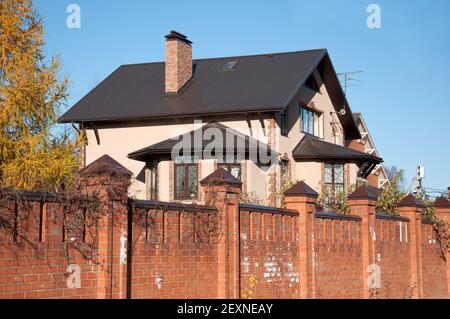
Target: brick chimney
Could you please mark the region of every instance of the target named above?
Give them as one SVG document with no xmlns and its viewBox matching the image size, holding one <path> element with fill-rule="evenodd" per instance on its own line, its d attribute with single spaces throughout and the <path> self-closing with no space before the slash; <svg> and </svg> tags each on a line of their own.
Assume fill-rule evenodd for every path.
<svg viewBox="0 0 450 319">
<path fill-rule="evenodd" d="M 188 40 L 186 36 L 175 31 L 171 31 L 166 37 L 166 53 L 165 76 L 165 92 L 169 94 L 172 93 L 177 93 L 191 78 L 193 74 L 192 53 L 192 42 Z"/>
<path fill-rule="evenodd" d="M 448 197 L 450 200 L 450 187 L 448 187 Z"/>
</svg>

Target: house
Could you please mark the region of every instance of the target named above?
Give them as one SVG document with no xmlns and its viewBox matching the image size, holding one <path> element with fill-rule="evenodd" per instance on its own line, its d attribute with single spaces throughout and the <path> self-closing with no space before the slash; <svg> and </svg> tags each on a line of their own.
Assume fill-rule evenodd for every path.
<svg viewBox="0 0 450 319">
<path fill-rule="evenodd" d="M 361 113 L 354 113 L 354 118 L 359 130 L 361 135 L 361 139 L 357 141 L 355 140 L 351 142 L 352 146 L 347 145 L 347 146 L 373 155 L 379 158 L 379 154 L 372 137 Z M 389 179 L 384 167 L 381 163 L 377 165 L 367 177 L 367 183 L 371 186 L 382 189 L 389 185 Z"/>
<path fill-rule="evenodd" d="M 166 61 L 121 66 L 63 115 L 58 122 L 77 124 L 87 135 L 84 158 L 87 165 L 107 153 L 135 174 L 130 195 L 143 199 L 156 199 L 166 201 L 201 201 L 198 184 L 201 180 L 221 166 L 242 181 L 244 195 L 273 205 L 277 202 L 277 195 L 289 181 L 303 180 L 318 191 L 338 192 L 361 178 L 366 179 L 382 160 L 379 156 L 351 147 L 363 138 L 340 84 L 328 53 L 325 49 L 269 54 L 192 60 L 193 43 L 184 35 L 172 30 L 165 39 Z M 182 142 L 184 152 L 173 152 Z M 222 145 L 211 150 L 213 141 Z"/>
</svg>

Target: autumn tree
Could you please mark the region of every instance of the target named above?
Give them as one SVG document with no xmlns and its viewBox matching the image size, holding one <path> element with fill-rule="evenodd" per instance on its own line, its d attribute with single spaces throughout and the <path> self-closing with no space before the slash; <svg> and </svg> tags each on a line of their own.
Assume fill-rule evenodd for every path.
<svg viewBox="0 0 450 319">
<path fill-rule="evenodd" d="M 0 186 L 5 187 L 12 187 L 29 190 L 59 190 L 73 184 L 75 173 L 78 169 L 79 143 L 81 137 L 73 138 L 72 133 L 62 133 L 55 129 L 56 120 L 68 96 L 68 79 L 59 76 L 60 62 L 58 58 L 47 59 L 43 51 L 44 39 L 42 22 L 34 10 L 31 0 L 0 0 Z"/>
</svg>

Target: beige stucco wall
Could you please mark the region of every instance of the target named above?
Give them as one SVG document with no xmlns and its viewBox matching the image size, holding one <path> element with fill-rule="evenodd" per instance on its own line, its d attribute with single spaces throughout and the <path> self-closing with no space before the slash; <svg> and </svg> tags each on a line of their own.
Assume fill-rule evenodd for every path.
<svg viewBox="0 0 450 319">
<path fill-rule="evenodd" d="M 292 171 L 293 181 L 303 181 L 319 193 L 321 192 L 321 173 L 322 163 L 316 162 L 297 162 L 292 165 Z"/>
<path fill-rule="evenodd" d="M 170 199 L 170 188 L 171 186 L 169 181 L 169 177 L 170 165 L 173 165 L 173 163 L 169 161 L 163 161 L 159 163 L 158 168 L 158 173 L 159 177 L 158 180 L 158 184 L 159 200 L 164 201 L 169 201 Z M 145 187 L 145 186 L 142 182 L 141 184 Z M 140 198 L 145 198 L 141 196 L 140 196 Z"/>
<path fill-rule="evenodd" d="M 142 171 L 145 165 L 143 162 L 132 160 L 127 158 L 128 154 L 135 151 L 173 137 L 175 137 L 203 126 L 199 123 L 195 124 L 178 124 L 154 126 L 129 127 L 115 128 L 99 129 L 100 145 L 97 144 L 94 132 L 91 130 L 87 130 L 88 144 L 86 147 L 86 164 L 89 164 L 105 154 L 107 154 L 119 162 L 133 173 L 135 177 Z M 256 139 L 266 143 L 268 139 L 267 132 L 259 120 L 254 119 L 250 121 L 252 129 L 251 131 L 246 120 L 234 120 L 220 122 L 223 124 L 244 134 L 250 135 Z M 159 194 L 160 200 L 169 200 L 169 170 L 171 163 L 166 161 L 160 163 L 158 168 L 159 180 Z M 248 182 L 254 178 L 260 182 L 248 184 L 254 186 L 258 196 L 264 197 L 266 195 L 261 184 L 265 187 L 266 181 L 262 182 L 260 176 L 255 172 L 257 169 L 254 164 L 248 172 L 249 176 Z M 146 199 L 146 189 L 145 184 L 133 178 L 130 190 L 130 196 L 140 199 Z M 198 179 L 200 180 L 214 171 L 214 161 L 207 160 L 202 162 L 202 172 Z M 267 128 L 267 120 L 263 125 Z"/>
<path fill-rule="evenodd" d="M 268 189 L 267 186 L 268 185 L 267 180 L 267 169 L 262 169 L 258 167 L 255 163 L 249 161 L 247 168 L 247 188 L 246 193 L 251 196 L 255 197 L 263 202 L 267 200 Z"/>
</svg>

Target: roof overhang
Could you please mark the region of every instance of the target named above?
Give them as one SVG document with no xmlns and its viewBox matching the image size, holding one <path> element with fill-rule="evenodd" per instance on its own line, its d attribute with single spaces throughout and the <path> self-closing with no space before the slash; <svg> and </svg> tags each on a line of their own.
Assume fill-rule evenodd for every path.
<svg viewBox="0 0 450 319">
<path fill-rule="evenodd" d="M 383 162 L 383 159 L 367 153 L 357 151 L 343 146 L 330 143 L 309 135 L 305 135 L 299 143 L 294 149 L 292 155 L 295 161 L 300 162 L 318 162 L 341 163 L 353 163 L 360 167 L 360 176 L 366 178 L 375 167 L 377 165 Z"/>
<path fill-rule="evenodd" d="M 139 161 L 146 162 L 154 160 L 161 160 L 170 159 L 174 150 L 184 138 L 187 143 L 182 150 L 193 156 L 197 156 L 204 159 L 208 157 L 205 153 L 205 148 L 209 148 L 207 154 L 211 153 L 214 158 L 220 153 L 224 156 L 234 155 L 238 158 L 244 158 L 254 160 L 259 163 L 265 162 L 262 157 L 270 158 L 271 163 L 277 160 L 279 154 L 271 149 L 268 145 L 238 131 L 216 122 L 211 122 L 198 129 L 194 130 L 173 138 L 165 140 L 147 147 L 128 154 L 128 158 Z M 210 134 L 210 138 L 206 138 L 207 129 L 211 129 Z M 193 140 L 199 137 L 201 138 L 201 143 Z"/>
</svg>

